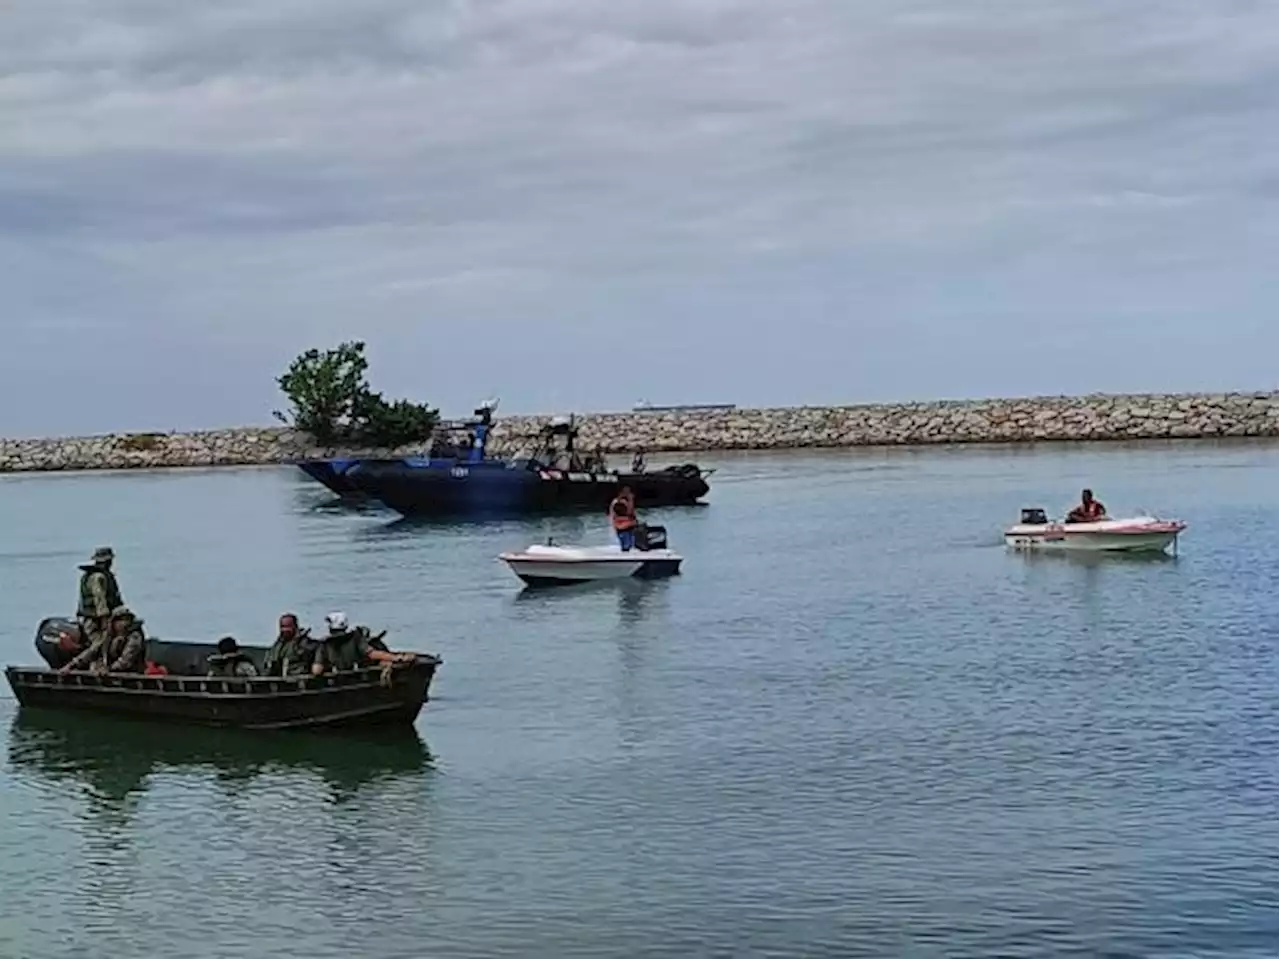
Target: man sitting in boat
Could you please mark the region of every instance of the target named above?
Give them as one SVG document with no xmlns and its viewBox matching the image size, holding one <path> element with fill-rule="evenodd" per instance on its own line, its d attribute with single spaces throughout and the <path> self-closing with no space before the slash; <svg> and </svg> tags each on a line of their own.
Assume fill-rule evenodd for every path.
<svg viewBox="0 0 1280 959">
<path fill-rule="evenodd" d="M 634 495 L 629 486 L 624 486 L 610 504 L 609 512 L 613 528 L 618 539 L 619 545 L 623 552 L 630 551 L 635 545 L 635 533 L 638 522 L 635 507 Z"/>
<path fill-rule="evenodd" d="M 311 637 L 307 629 L 300 628 L 296 614 L 286 613 L 279 617 L 277 639 L 264 658 L 264 674 L 268 676 L 304 676 L 310 674 L 314 662 L 317 643 Z"/>
<path fill-rule="evenodd" d="M 1079 523 L 1096 522 L 1105 518 L 1106 514 L 1105 506 L 1093 497 L 1091 489 L 1083 489 L 1081 503 L 1070 511 L 1066 518 L 1066 523 Z"/>
<path fill-rule="evenodd" d="M 94 642 L 62 668 L 62 672 L 90 669 L 95 672 L 138 673 L 142 671 L 145 652 L 145 639 L 142 629 L 142 620 L 138 618 L 126 607 L 122 605 L 112 610 L 108 635 Z"/>
<path fill-rule="evenodd" d="M 593 451 L 588 455 L 584 461 L 583 466 L 587 472 L 596 473 L 603 473 L 608 472 L 608 462 L 601 445 L 597 444 Z"/>
<path fill-rule="evenodd" d="M 345 613 L 333 612 L 325 616 L 329 634 L 319 643 L 311 670 L 313 675 L 356 669 L 376 664 L 401 663 L 416 661 L 416 653 L 391 653 L 379 642 L 375 643 L 371 638 L 368 630 L 362 627 L 350 628 Z"/>
<path fill-rule="evenodd" d="M 218 640 L 217 653 L 208 657 L 209 666 L 207 676 L 229 678 L 250 678 L 259 676 L 258 670 L 247 654 L 240 650 L 234 637 L 226 636 Z"/>
</svg>

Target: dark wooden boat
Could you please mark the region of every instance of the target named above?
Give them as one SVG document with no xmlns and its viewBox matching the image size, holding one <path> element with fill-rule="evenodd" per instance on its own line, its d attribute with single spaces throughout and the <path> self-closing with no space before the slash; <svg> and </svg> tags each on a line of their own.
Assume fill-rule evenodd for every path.
<svg viewBox="0 0 1280 959">
<path fill-rule="evenodd" d="M 441 658 L 419 653 L 414 661 L 384 672 L 381 668 L 366 668 L 314 677 L 212 678 L 205 676 L 208 657 L 216 652 L 216 645 L 148 639 L 145 657 L 168 670 L 168 675 L 100 674 L 84 671 L 62 673 L 57 670 L 71 655 L 60 640 L 63 635 L 78 637 L 78 626 L 71 620 L 50 617 L 39 624 L 36 645 L 48 667 L 6 667 L 6 677 L 21 707 L 96 711 L 209 726 L 255 729 L 326 728 L 411 725 L 427 700 L 430 685 Z M 261 668 L 266 648 L 244 646 L 240 648 Z"/>
</svg>

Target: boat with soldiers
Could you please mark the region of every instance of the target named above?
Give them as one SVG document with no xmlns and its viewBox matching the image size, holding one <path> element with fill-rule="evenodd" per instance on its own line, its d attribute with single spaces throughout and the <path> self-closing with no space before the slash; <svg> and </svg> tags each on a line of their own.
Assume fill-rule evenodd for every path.
<svg viewBox="0 0 1280 959">
<path fill-rule="evenodd" d="M 443 515 L 497 516 L 584 510 L 604 510 L 624 486 L 630 488 L 639 507 L 695 505 L 710 491 L 707 479 L 713 471 L 688 463 L 651 471 L 645 468 L 642 453 L 636 456 L 629 471 L 610 470 L 599 452 L 583 453 L 576 448 L 578 429 L 572 416 L 554 418 L 526 448 L 511 458 L 488 457 L 485 450 L 491 420 L 484 424 L 466 458 L 444 459 L 412 458 L 362 460 L 344 470 L 344 479 L 370 498 L 408 517 Z"/>
<path fill-rule="evenodd" d="M 430 684 L 442 660 L 432 654 L 401 654 L 380 665 L 328 670 L 319 675 L 263 676 L 266 647 L 236 646 L 236 655 L 253 663 L 259 676 L 209 675 L 211 663 L 227 655 L 217 644 L 146 638 L 143 672 L 112 672 L 105 669 L 65 669 L 87 648 L 88 640 L 76 618 L 50 617 L 40 622 L 34 643 L 46 667 L 7 666 L 5 675 L 21 708 L 91 711 L 210 726 L 270 729 L 411 726 L 428 699 Z"/>
</svg>

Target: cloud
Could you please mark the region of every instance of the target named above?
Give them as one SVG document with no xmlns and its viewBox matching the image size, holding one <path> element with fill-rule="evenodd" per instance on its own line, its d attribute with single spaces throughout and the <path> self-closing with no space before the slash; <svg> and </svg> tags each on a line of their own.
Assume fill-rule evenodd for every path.
<svg viewBox="0 0 1280 959">
<path fill-rule="evenodd" d="M 275 403 L 273 375 L 296 351 L 346 335 L 368 339 L 379 384 L 461 409 L 492 388 L 526 410 L 552 402 L 598 407 L 694 396 L 761 404 L 1069 390 L 1270 386 L 1275 383 L 1275 9 L 1251 1 L 949 4 L 942 0 L 653 3 L 547 0 L 421 5 L 404 1 L 187 4 L 25 0 L 10 9 L 0 44 L 0 265 L 12 304 L 3 322 L 13 348 L 0 354 L 0 409 L 0 434 L 260 420 Z M 11 401 L 33 390 L 31 370 L 57 362 L 73 372 L 61 397 L 39 406 Z M 1054 344 L 1055 363 L 1026 372 L 1022 352 L 1037 341 Z M 172 383 L 163 411 L 131 381 Z"/>
</svg>

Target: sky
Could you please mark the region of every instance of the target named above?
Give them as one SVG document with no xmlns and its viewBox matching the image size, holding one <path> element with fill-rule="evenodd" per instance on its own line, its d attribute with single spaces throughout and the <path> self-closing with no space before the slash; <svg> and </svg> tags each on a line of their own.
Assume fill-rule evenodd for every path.
<svg viewBox="0 0 1280 959">
<path fill-rule="evenodd" d="M 0 436 L 34 436 L 266 423 L 283 402 L 274 379 L 300 351 L 365 340 L 373 387 L 460 414 L 494 394 L 508 413 L 625 409 L 640 401 L 785 405 L 1156 390 L 1274 389 L 1277 382 L 1277 9 L 1274 0 L 685 0 L 450 0 L 429 4 L 404 0 L 9 0 L 0 21 Z"/>
</svg>

